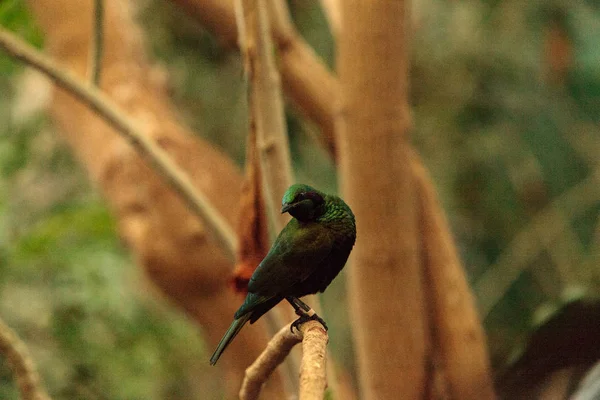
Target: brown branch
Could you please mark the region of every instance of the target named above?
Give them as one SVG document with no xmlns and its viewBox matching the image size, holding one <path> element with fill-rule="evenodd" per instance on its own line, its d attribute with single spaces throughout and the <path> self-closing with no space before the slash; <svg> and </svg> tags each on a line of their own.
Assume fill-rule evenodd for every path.
<svg viewBox="0 0 600 400">
<path fill-rule="evenodd" d="M 272 21 L 272 29 L 276 36 L 279 35 L 287 37 L 286 41 L 294 41 L 298 39 L 293 36 L 297 36 L 289 15 L 289 11 L 284 0 L 264 0 L 268 3 L 269 15 Z M 318 297 L 310 295 L 305 300 L 317 313 L 321 313 L 321 306 Z M 281 177 L 279 180 L 279 194 L 274 197 L 273 202 L 278 205 L 280 203 L 274 201 L 280 199 L 288 185 L 292 183 L 290 180 L 285 188 L 281 190 L 284 186 Z M 278 169 L 280 162 L 270 162 L 263 167 L 268 168 Z M 281 214 L 279 214 L 280 222 L 278 226 L 278 230 L 282 229 L 284 225 L 280 221 L 286 221 L 286 217 L 281 218 Z M 280 65 L 282 69 L 282 74 L 284 74 L 285 64 L 283 60 Z M 287 51 L 287 49 L 283 49 L 280 44 L 279 51 Z M 265 40 L 270 40 L 266 34 L 264 30 Z M 284 87 L 288 86 L 290 82 L 284 82 Z M 269 112 L 269 108 L 265 107 L 265 112 Z M 288 135 L 285 131 L 284 135 Z M 286 143 L 287 146 L 287 138 Z"/>
<path fill-rule="evenodd" d="M 273 372 L 285 359 L 296 344 L 302 342 L 303 356 L 300 373 L 300 379 L 299 400 L 322 400 L 326 387 L 326 347 L 328 340 L 328 335 L 319 322 L 315 321 L 308 321 L 300 326 L 300 331 L 290 332 L 290 323 L 282 328 L 271 340 L 265 349 L 252 365 L 247 368 L 245 377 L 239 394 L 241 400 L 253 400 L 258 398 L 262 386 Z"/>
<path fill-rule="evenodd" d="M 280 79 L 273 55 L 273 45 L 270 33 L 270 27 L 265 0 L 236 0 L 235 5 L 238 24 L 244 28 L 239 30 L 239 41 L 243 56 L 248 88 L 249 107 L 252 121 L 255 125 L 257 145 L 261 166 L 263 180 L 266 191 L 268 212 L 278 231 L 282 230 L 288 219 L 287 215 L 279 212 L 279 206 L 284 192 L 293 183 L 292 174 L 291 159 L 285 121 Z"/>
<path fill-rule="evenodd" d="M 306 322 L 301 329 L 303 336 L 302 346 L 303 354 L 300 372 L 300 387 L 299 400 L 319 400 L 323 399 L 327 384 L 326 374 L 328 334 L 321 324 L 315 321 Z"/>
<path fill-rule="evenodd" d="M 279 74 L 273 55 L 273 46 L 265 0 L 236 0 L 234 4 L 239 35 L 238 41 L 244 60 L 244 68 L 248 93 L 249 113 L 249 129 L 248 140 L 255 140 L 249 146 L 254 145 L 257 150 L 254 154 L 258 158 L 263 190 L 258 195 L 266 194 L 267 212 L 279 232 L 287 222 L 288 216 L 279 212 L 279 206 L 284 192 L 292 183 L 292 170 Z M 295 354 L 285 362 L 285 385 L 288 391 L 296 392 L 298 387 L 295 378 L 298 374 L 299 356 Z M 269 327 L 276 329 L 287 319 L 293 315 L 290 308 L 281 304 L 265 316 L 269 320 Z"/>
<path fill-rule="evenodd" d="M 18 337 L 15 332 L 0 319 L 0 353 L 4 355 L 7 359 L 15 376 L 15 379 L 23 400 L 51 400 L 44 389 L 33 362 L 25 345 Z"/>
<path fill-rule="evenodd" d="M 335 153 L 334 115 L 336 105 L 338 89 L 338 82 L 315 52 L 300 36 L 293 25 L 281 0 L 275 0 L 274 4 L 281 3 L 274 10 L 284 12 L 278 12 L 272 15 L 272 30 L 279 57 L 283 89 L 292 102 L 310 119 L 314 121 L 321 128 L 323 144 L 333 157 Z M 224 42 L 236 46 L 237 36 L 233 0 L 172 0 L 185 8 L 204 25 L 213 31 Z"/>
<path fill-rule="evenodd" d="M 67 90 L 101 116 L 137 150 L 181 197 L 193 212 L 202 218 L 207 224 L 212 233 L 219 243 L 230 255 L 233 259 L 236 253 L 237 243 L 236 238 L 231 227 L 217 210 L 209 201 L 204 194 L 198 191 L 189 178 L 187 174 L 176 165 L 167 152 L 155 144 L 148 136 L 144 134 L 132 120 L 122 112 L 116 104 L 102 92 L 94 87 L 86 85 L 79 79 L 67 71 L 61 69 L 55 65 L 53 61 L 4 29 L 0 29 L 0 47 L 12 56 L 22 61 L 38 70 L 54 81 L 58 85 Z"/>
<path fill-rule="evenodd" d="M 312 48 L 305 42 L 297 31 L 291 19 L 287 5 L 284 0 L 268 0 L 272 17 L 273 34 L 277 47 L 280 60 L 280 67 L 284 91 L 298 108 L 310 119 L 316 122 L 321 129 L 321 140 L 323 145 L 335 160 L 336 154 L 334 119 L 335 107 L 337 106 L 338 82 Z"/>
<path fill-rule="evenodd" d="M 442 370 L 449 398 L 456 399 L 491 399 L 495 397 L 485 337 L 477 312 L 475 300 L 468 285 L 467 279 L 451 235 L 449 227 L 437 198 L 431 179 L 417 155 L 413 152 L 410 159 L 412 172 L 420 205 L 421 222 L 421 236 L 423 243 L 423 260 L 424 266 L 426 298 L 431 318 L 430 324 L 433 343 L 433 350 Z"/>
<path fill-rule="evenodd" d="M 411 122 L 408 101 L 408 1 L 379 1 L 344 0 L 341 5 L 344 34 L 339 38 L 338 59 L 342 108 L 339 115 L 339 150 L 341 181 L 344 197 L 356 215 L 358 239 L 352 253 L 347 285 L 350 296 L 350 308 L 362 396 L 366 399 L 422 399 L 427 383 L 428 321 L 426 315 L 416 197 L 409 159 Z"/>
</svg>

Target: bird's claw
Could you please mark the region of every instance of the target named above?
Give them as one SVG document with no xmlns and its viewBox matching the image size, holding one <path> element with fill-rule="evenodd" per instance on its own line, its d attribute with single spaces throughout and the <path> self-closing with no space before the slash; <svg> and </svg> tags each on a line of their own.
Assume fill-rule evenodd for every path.
<svg viewBox="0 0 600 400">
<path fill-rule="evenodd" d="M 321 324 L 326 331 L 328 330 L 327 323 L 326 325 L 325 321 L 316 314 L 310 315 L 310 316 L 306 314 L 302 314 L 299 318 L 292 323 L 290 327 L 290 332 L 291 330 L 292 334 L 295 327 L 299 332 L 300 330 L 300 325 L 304 323 L 312 320 L 317 321 Z"/>
</svg>

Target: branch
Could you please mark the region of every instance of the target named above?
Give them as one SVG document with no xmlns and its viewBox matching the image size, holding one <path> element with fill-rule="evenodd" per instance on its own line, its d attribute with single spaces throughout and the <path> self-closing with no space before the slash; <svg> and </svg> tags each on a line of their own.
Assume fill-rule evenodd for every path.
<svg viewBox="0 0 600 400">
<path fill-rule="evenodd" d="M 277 231 L 281 230 L 287 222 L 287 216 L 279 212 L 280 199 L 293 180 L 291 162 L 281 89 L 280 78 L 273 55 L 273 45 L 270 34 L 270 27 L 266 7 L 265 0 L 235 0 L 235 7 L 239 30 L 239 43 L 244 59 L 244 64 L 248 87 L 248 92 L 250 119 L 256 125 L 249 128 L 256 129 L 256 138 L 264 185 L 266 190 L 268 212 L 274 222 Z"/>
<path fill-rule="evenodd" d="M 289 323 L 274 336 L 265 349 L 252 365 L 247 368 L 245 377 L 239 395 L 241 400 L 252 400 L 258 398 L 262 386 L 277 367 L 287 356 L 295 345 L 301 342 L 303 343 L 303 355 L 300 373 L 300 387 L 299 400 L 323 400 L 326 385 L 326 346 L 328 342 L 328 335 L 319 322 L 315 321 L 308 321 L 300 326 L 300 331 L 291 332 Z"/>
<path fill-rule="evenodd" d="M 287 222 L 287 216 L 279 212 L 280 199 L 285 191 L 292 183 L 292 170 L 279 74 L 273 56 L 273 45 L 270 34 L 269 22 L 264 0 L 236 0 L 234 4 L 239 35 L 238 40 L 244 60 L 244 69 L 248 93 L 249 115 L 248 146 L 257 149 L 251 154 L 259 160 L 246 160 L 246 165 L 250 167 L 254 163 L 260 170 L 263 187 L 256 195 L 266 194 L 267 212 L 277 231 L 281 230 Z M 298 373 L 299 357 L 293 356 L 286 363 L 284 377 L 287 390 L 297 392 L 296 377 Z M 289 315 L 288 308 L 277 307 L 273 312 L 265 315 L 274 332 Z M 259 264 L 253 264 L 253 269 Z"/>
<path fill-rule="evenodd" d="M 94 34 L 92 42 L 91 57 L 91 73 L 90 75 L 92 84 L 99 87 L 103 53 L 103 31 L 104 9 L 104 0 L 94 0 Z"/>
<path fill-rule="evenodd" d="M 286 94 L 291 100 L 308 118 L 312 120 L 321 128 L 323 144 L 332 156 L 335 156 L 334 114 L 337 99 L 338 87 L 338 82 L 315 52 L 297 32 L 289 16 L 282 0 L 269 1 L 270 9 L 277 11 L 272 14 L 272 32 L 278 52 L 283 88 Z M 233 0 L 172 0 L 186 9 L 204 25 L 214 32 L 222 41 L 232 44 L 236 44 L 237 38 L 237 32 L 233 4 Z M 271 3 L 276 4 L 275 8 L 271 7 Z"/>
<path fill-rule="evenodd" d="M 416 152 L 411 151 L 410 156 L 411 174 L 414 179 L 420 210 L 420 236 L 423 248 L 423 260 L 424 282 L 434 355 L 437 360 L 434 366 L 434 379 L 427 384 L 434 391 L 439 384 L 443 384 L 446 395 L 454 399 L 494 399 L 495 396 L 484 331 L 477 313 L 476 303 L 468 282 L 446 219 L 437 197 L 432 181 Z M 440 381 L 443 374 L 444 382 Z"/>
<path fill-rule="evenodd" d="M 339 2 L 341 0 L 321 0 L 320 3 L 325 15 L 327 20 L 333 37 L 339 38 L 341 31 L 342 24 L 341 17 L 340 7 Z"/>
<path fill-rule="evenodd" d="M 317 123 L 321 129 L 320 139 L 324 147 L 335 160 L 336 157 L 336 146 L 335 141 L 334 118 L 338 97 L 338 82 L 312 48 L 305 42 L 297 31 L 291 19 L 287 4 L 284 0 L 268 0 L 272 21 L 273 33 L 280 59 L 280 66 L 284 89 L 293 102 L 311 119 Z"/>
<path fill-rule="evenodd" d="M 16 381 L 23 400 L 50 400 L 44 389 L 29 353 L 25 345 L 11 329 L 0 319 L 0 351 L 7 359 L 15 376 Z"/>
<path fill-rule="evenodd" d="M 122 113 L 113 101 L 96 88 L 87 86 L 79 79 L 67 71 L 61 70 L 48 58 L 4 29 L 0 29 L 0 48 L 4 49 L 7 53 L 33 67 L 50 78 L 58 85 L 67 90 L 103 118 L 135 148 L 141 156 L 145 158 L 183 200 L 192 211 L 203 219 L 221 247 L 225 249 L 231 258 L 235 257 L 237 245 L 237 239 L 229 224 L 202 193 L 198 192 L 187 175 L 176 165 L 165 151 L 159 147 L 138 128 L 129 117 Z"/>
</svg>

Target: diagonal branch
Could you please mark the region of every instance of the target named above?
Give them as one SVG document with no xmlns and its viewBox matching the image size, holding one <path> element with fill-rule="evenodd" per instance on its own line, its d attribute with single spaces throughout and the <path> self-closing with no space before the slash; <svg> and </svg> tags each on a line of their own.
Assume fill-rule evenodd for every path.
<svg viewBox="0 0 600 400">
<path fill-rule="evenodd" d="M 301 364 L 299 398 L 301 400 L 319 400 L 323 399 L 326 386 L 326 346 L 328 342 L 328 335 L 319 322 L 315 321 L 309 321 L 301 325 L 300 331 L 291 332 L 289 324 L 282 328 L 271 340 L 263 352 L 247 370 L 239 395 L 241 400 L 253 400 L 258 398 L 262 386 L 273 372 L 285 359 L 295 345 L 302 342 L 303 356 Z"/>
<path fill-rule="evenodd" d="M 12 56 L 35 68 L 50 78 L 57 84 L 70 92 L 108 122 L 118 132 L 146 159 L 184 201 L 193 212 L 202 218 L 221 247 L 226 250 L 232 259 L 236 256 L 237 240 L 232 229 L 228 223 L 204 195 L 197 190 L 185 172 L 176 165 L 166 152 L 141 132 L 131 119 L 122 113 L 113 101 L 96 88 L 87 86 L 72 74 L 57 67 L 50 59 L 4 29 L 0 29 L 0 47 Z"/>
<path fill-rule="evenodd" d="M 23 400 L 50 400 L 44 389 L 29 353 L 24 343 L 18 337 L 15 332 L 0 319 L 0 353 L 5 356 L 10 365 Z"/>
</svg>

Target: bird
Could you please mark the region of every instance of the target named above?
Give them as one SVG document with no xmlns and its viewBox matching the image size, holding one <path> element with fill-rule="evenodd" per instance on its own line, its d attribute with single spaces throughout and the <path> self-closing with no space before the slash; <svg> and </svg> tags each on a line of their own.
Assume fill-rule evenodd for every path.
<svg viewBox="0 0 600 400">
<path fill-rule="evenodd" d="M 292 330 L 308 320 L 317 320 L 327 329 L 325 322 L 299 299 L 306 295 L 324 291 L 345 265 L 356 240 L 356 228 L 355 217 L 351 209 L 340 197 L 322 192 L 306 184 L 293 184 L 286 191 L 282 199 L 282 213 L 288 213 L 293 217 L 281 231 L 267 254 L 254 271 L 248 283 L 248 292 L 244 302 L 235 313 L 233 322 L 222 338 L 210 360 L 210 365 L 215 365 L 222 353 L 248 321 L 252 324 L 281 301 L 285 299 L 293 306 L 299 318 L 290 326 Z"/>
</svg>

